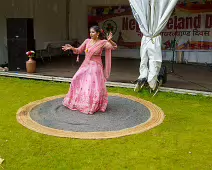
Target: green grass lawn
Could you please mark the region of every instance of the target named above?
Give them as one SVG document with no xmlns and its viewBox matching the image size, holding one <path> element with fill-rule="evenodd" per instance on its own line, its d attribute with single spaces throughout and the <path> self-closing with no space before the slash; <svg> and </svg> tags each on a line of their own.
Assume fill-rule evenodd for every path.
<svg viewBox="0 0 212 170">
<path fill-rule="evenodd" d="M 212 98 L 200 96 L 179 95 L 170 93 L 158 93 L 157 97 L 151 98 L 147 91 L 137 94 L 132 89 L 114 88 L 108 88 L 109 92 L 127 94 L 149 100 L 162 108 L 166 116 L 164 122 L 159 126 L 151 130 L 144 133 L 120 138 L 105 140 L 86 140 L 63 138 L 48 136 L 31 131 L 16 122 L 16 113 L 19 108 L 32 101 L 55 95 L 65 94 L 69 87 L 69 83 L 59 83 L 17 79 L 0 77 L 0 157 L 6 159 L 2 166 L 8 170 L 30 170 L 75 169 L 104 169 L 111 170 L 115 169 L 160 170 L 166 169 L 169 170 L 174 169 L 178 170 L 182 169 L 207 170 L 212 169 Z"/>
</svg>

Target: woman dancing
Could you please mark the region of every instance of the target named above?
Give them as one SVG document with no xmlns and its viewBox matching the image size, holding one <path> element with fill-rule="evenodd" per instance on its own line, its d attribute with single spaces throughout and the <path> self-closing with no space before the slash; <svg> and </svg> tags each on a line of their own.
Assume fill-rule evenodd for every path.
<svg viewBox="0 0 212 170">
<path fill-rule="evenodd" d="M 110 76 L 111 66 L 111 50 L 115 50 L 117 47 L 116 43 L 112 41 L 112 32 L 107 36 L 107 40 L 103 39 L 104 32 L 97 26 L 92 26 L 90 29 L 90 35 L 91 39 L 86 39 L 79 48 L 75 48 L 70 45 L 66 45 L 61 48 L 65 51 L 68 50 L 73 50 L 74 53 L 80 55 L 84 50 L 86 57 L 85 55 L 85 59 L 79 69 L 74 76 L 71 83 L 69 91 L 63 101 L 63 105 L 72 110 L 77 110 L 83 113 L 88 114 L 93 114 L 98 111 L 105 112 L 108 104 L 108 95 L 105 83 Z M 102 52 L 105 48 L 105 67 L 103 70 L 103 66 L 101 58 Z"/>
</svg>

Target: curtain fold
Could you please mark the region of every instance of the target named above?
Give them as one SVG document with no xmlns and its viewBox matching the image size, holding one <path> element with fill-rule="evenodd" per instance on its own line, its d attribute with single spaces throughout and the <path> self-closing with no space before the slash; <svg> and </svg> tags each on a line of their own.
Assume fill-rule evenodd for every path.
<svg viewBox="0 0 212 170">
<path fill-rule="evenodd" d="M 140 70 L 140 76 L 137 78 L 140 79 L 146 78 L 149 84 L 150 88 L 154 89 L 156 87 L 157 77 L 161 67 L 162 59 L 162 55 L 161 46 L 162 40 L 160 34 L 166 25 L 178 0 L 129 0 L 133 15 L 139 25 L 139 27 L 143 35 L 141 42 L 140 55 L 141 59 L 140 66 L 139 72 Z M 149 66 L 148 68 L 148 64 L 149 62 Z"/>
</svg>

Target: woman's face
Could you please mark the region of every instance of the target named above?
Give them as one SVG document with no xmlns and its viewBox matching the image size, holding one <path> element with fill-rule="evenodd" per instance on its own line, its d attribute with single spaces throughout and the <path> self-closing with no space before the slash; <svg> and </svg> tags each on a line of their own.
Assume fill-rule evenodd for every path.
<svg viewBox="0 0 212 170">
<path fill-rule="evenodd" d="M 99 32 L 98 34 L 92 27 L 90 30 L 90 37 L 95 40 L 98 39 Z"/>
</svg>

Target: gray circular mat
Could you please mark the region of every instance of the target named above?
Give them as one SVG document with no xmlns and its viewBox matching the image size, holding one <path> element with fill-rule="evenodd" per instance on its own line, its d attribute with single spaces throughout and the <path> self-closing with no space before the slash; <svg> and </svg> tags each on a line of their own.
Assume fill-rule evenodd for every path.
<svg viewBox="0 0 212 170">
<path fill-rule="evenodd" d="M 62 103 L 63 98 L 55 99 L 41 104 L 34 107 L 30 114 L 31 119 L 40 124 L 47 127 L 60 130 L 76 132 L 96 132 L 113 131 L 117 131 L 137 126 L 149 120 L 151 116 L 149 109 L 147 107 L 140 103 L 126 98 L 122 98 L 117 96 L 109 96 L 109 101 L 107 111 L 103 113 L 99 112 L 92 115 L 88 115 L 81 113 L 77 111 L 73 111 L 63 106 Z"/>
</svg>

